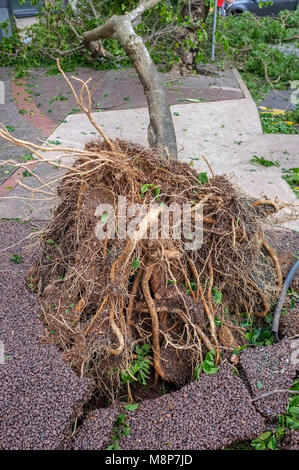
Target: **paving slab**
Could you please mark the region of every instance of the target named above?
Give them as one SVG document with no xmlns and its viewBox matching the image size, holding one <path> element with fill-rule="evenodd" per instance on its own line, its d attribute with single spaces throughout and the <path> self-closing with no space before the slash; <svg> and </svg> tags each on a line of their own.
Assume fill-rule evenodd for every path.
<svg viewBox="0 0 299 470">
<path fill-rule="evenodd" d="M 75 418 L 82 412 L 82 408 L 90 393 L 90 380 L 80 379 L 65 365 L 57 351 L 52 345 L 44 348 L 36 348 L 27 349 L 22 359 L 7 359 L 4 365 L 0 365 L 0 380 L 1 384 L 0 397 L 0 447 L 5 450 L 44 450 L 61 449 L 71 435 L 71 426 Z"/>
<path fill-rule="evenodd" d="M 216 375 L 202 375 L 200 381 L 191 383 L 178 391 L 153 400 L 147 400 L 141 403 L 136 411 L 128 413 L 126 421 L 130 426 L 131 434 L 120 439 L 120 448 L 126 450 L 205 450 L 209 449 L 213 450 L 225 448 L 235 442 L 252 439 L 264 431 L 264 420 L 255 410 L 251 403 L 251 399 L 247 389 L 239 377 L 234 374 L 229 366 L 223 366 Z"/>
<path fill-rule="evenodd" d="M 280 414 L 285 413 L 289 398 L 288 389 L 292 386 L 296 373 L 295 355 L 294 351 L 298 344 L 288 339 L 284 339 L 276 345 L 265 347 L 256 347 L 242 353 L 240 357 L 240 365 L 252 394 L 253 398 L 257 398 L 269 392 L 273 392 L 276 390 L 286 390 L 286 393 L 275 393 L 271 395 L 255 401 L 254 405 L 257 411 L 267 418 L 275 418 Z"/>
</svg>

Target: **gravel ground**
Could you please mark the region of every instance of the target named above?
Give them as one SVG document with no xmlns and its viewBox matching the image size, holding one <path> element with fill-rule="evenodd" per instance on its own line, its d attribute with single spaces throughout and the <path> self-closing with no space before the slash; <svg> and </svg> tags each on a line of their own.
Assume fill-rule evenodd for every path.
<svg viewBox="0 0 299 470">
<path fill-rule="evenodd" d="M 283 278 L 285 278 L 293 264 L 296 260 L 295 256 L 298 256 L 299 252 L 299 233 L 294 231 L 285 229 L 284 230 L 278 229 L 277 229 L 266 232 L 266 239 L 271 246 L 275 249 L 281 267 Z M 279 331 L 280 337 L 286 336 L 288 337 L 292 337 L 299 334 L 299 301 L 294 297 L 288 295 L 284 303 L 282 314 L 280 320 Z M 292 281 L 291 288 L 295 291 L 299 291 L 299 273 L 297 273 Z"/>
<path fill-rule="evenodd" d="M 276 345 L 265 347 L 257 347 L 243 352 L 240 358 L 240 364 L 253 396 L 257 397 L 271 391 L 282 389 L 289 389 L 296 375 L 296 371 L 291 359 L 292 351 L 291 340 L 285 339 Z M 278 415 L 284 413 L 287 407 L 289 394 L 288 392 L 274 394 L 254 402 L 255 408 L 264 416 L 268 418 L 274 418 Z"/>
<path fill-rule="evenodd" d="M 76 437 L 70 447 L 70 449 L 77 450 L 105 450 L 111 442 L 113 427 L 119 413 L 118 409 L 114 408 L 104 408 L 95 411 L 90 414 L 78 432 Z"/>
<path fill-rule="evenodd" d="M 38 306 L 35 295 L 30 292 L 25 283 L 25 275 L 32 263 L 34 255 L 26 255 L 25 246 L 28 242 L 23 240 L 32 231 L 33 224 L 1 220 L 0 225 L 0 244 L 1 248 L 0 267 L 0 339 L 4 344 L 4 364 L 0 364 L 0 448 L 8 450 L 23 449 L 60 449 L 70 434 L 71 425 L 75 417 L 81 413 L 82 406 L 88 398 L 92 383 L 88 380 L 81 380 L 65 365 L 58 350 L 52 346 L 41 347 L 41 337 L 44 329 L 38 318 Z M 18 264 L 9 260 L 14 253 L 24 258 L 24 262 Z"/>
<path fill-rule="evenodd" d="M 281 315 L 279 327 L 279 334 L 282 336 L 293 337 L 297 335 L 299 336 L 299 302 L 298 299 L 293 307 L 291 302 L 285 302 L 284 306 L 285 312 Z"/>
<path fill-rule="evenodd" d="M 287 429 L 285 435 L 283 439 L 282 445 L 282 449 L 287 450 L 299 450 L 299 431 L 296 431 L 292 429 Z"/>
<path fill-rule="evenodd" d="M 34 254 L 29 255 L 25 250 L 25 246 L 29 243 L 28 237 L 34 228 L 34 224 L 11 220 L 1 220 L 0 225 L 0 303 L 0 338 L 4 343 L 5 355 L 22 358 L 27 348 L 37 347 L 43 332 L 43 327 L 38 318 L 38 305 L 36 301 L 36 296 L 30 292 L 26 285 L 25 278 L 26 274 L 33 262 L 34 258 Z M 9 260 L 14 255 L 21 256 L 24 261 L 18 264 Z"/>
<path fill-rule="evenodd" d="M 5 364 L 0 367 L 0 380 L 1 384 L 0 397 L 0 414 L 2 418 L 0 424 L 0 446 L 6 450 L 42 450 L 61 449 L 70 435 L 71 425 L 76 416 L 82 412 L 82 407 L 89 395 L 91 381 L 79 379 L 63 362 L 56 348 L 50 345 L 44 348 L 35 348 L 27 349 L 23 359 L 8 359 Z"/>
<path fill-rule="evenodd" d="M 235 442 L 252 439 L 264 431 L 264 420 L 255 410 L 251 402 L 250 396 L 243 382 L 234 374 L 229 366 L 224 365 L 216 375 L 202 375 L 200 382 L 194 382 L 175 392 L 154 400 L 147 400 L 141 403 L 135 412 L 130 412 L 127 421 L 131 428 L 131 434 L 120 441 L 120 447 L 125 450 L 141 449 L 154 450 L 188 450 L 221 449 Z"/>
</svg>

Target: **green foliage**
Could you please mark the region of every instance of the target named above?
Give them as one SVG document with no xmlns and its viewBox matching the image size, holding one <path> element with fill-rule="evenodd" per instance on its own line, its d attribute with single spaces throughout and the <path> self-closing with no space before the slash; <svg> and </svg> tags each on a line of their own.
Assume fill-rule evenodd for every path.
<svg viewBox="0 0 299 470">
<path fill-rule="evenodd" d="M 147 385 L 147 380 L 149 376 L 150 372 L 150 360 L 148 356 L 151 348 L 149 344 L 145 344 L 141 346 L 136 346 L 135 350 L 137 357 L 129 366 L 129 370 L 126 370 L 121 373 L 121 381 L 123 384 L 130 383 L 137 381 L 143 385 Z"/>
<path fill-rule="evenodd" d="M 275 436 L 272 431 L 269 431 L 262 434 L 251 442 L 251 446 L 256 450 L 276 450 L 277 448 L 277 440 Z"/>
<path fill-rule="evenodd" d="M 270 113 L 264 113 L 259 115 L 260 117 L 262 126 L 264 133 L 268 133 L 271 134 L 275 133 L 286 134 L 298 134 L 298 130 L 291 122 L 287 121 L 285 116 L 277 115 L 279 116 L 274 116 Z"/>
<path fill-rule="evenodd" d="M 78 0 L 76 12 L 69 3 L 64 7 L 62 1 L 57 1 L 52 5 L 43 6 L 38 17 L 38 22 L 25 30 L 26 43 L 22 41 L 18 30 L 14 26 L 12 36 L 8 38 L 4 37 L 0 42 L 0 66 L 16 65 L 17 69 L 17 78 L 24 76 L 29 68 L 46 66 L 50 75 L 58 72 L 55 62 L 55 57 L 60 56 L 61 64 L 66 71 L 71 71 L 78 66 L 91 66 L 97 69 L 115 68 L 129 65 L 129 61 L 118 40 L 105 38 L 102 45 L 117 59 L 113 60 L 91 58 L 89 53 L 82 45 L 69 25 L 71 23 L 79 35 L 102 24 L 114 14 L 125 14 L 138 4 L 138 0 L 112 0 L 105 2 L 98 0 L 93 1 L 99 16 L 95 18 L 87 1 Z M 294 12 L 283 11 L 275 18 L 266 16 L 257 18 L 249 13 L 218 19 L 216 35 L 216 61 L 220 64 L 236 66 L 240 71 L 254 98 L 259 99 L 271 87 L 284 90 L 290 82 L 299 79 L 298 57 L 294 54 L 285 55 L 272 45 L 296 44 L 298 34 L 299 10 Z M 197 28 L 192 25 L 190 19 L 182 14 L 182 6 L 187 3 L 182 0 L 162 0 L 156 7 L 148 11 L 142 16 L 142 20 L 136 28 L 137 33 L 144 37 L 150 53 L 155 63 L 159 64 L 161 70 L 168 71 L 175 62 L 179 61 L 179 54 L 182 49 L 191 50 L 195 53 L 195 64 L 210 63 L 210 54 L 212 31 L 212 13 L 208 16 L 206 22 L 198 21 Z M 263 123 L 267 131 L 293 133 L 292 129 L 286 123 L 268 121 L 264 116 Z M 189 28 L 190 34 L 182 41 L 178 40 L 175 33 L 177 27 Z"/>
<path fill-rule="evenodd" d="M 198 286 L 197 287 L 197 283 L 191 281 L 190 283 L 189 281 L 189 285 L 190 287 L 186 287 L 186 291 L 184 291 L 188 294 L 191 293 L 191 290 L 194 291 L 196 291 Z M 189 288 L 191 287 L 191 289 Z"/>
<path fill-rule="evenodd" d="M 120 450 L 119 442 L 122 436 L 127 436 L 129 435 L 131 431 L 130 426 L 126 421 L 127 415 L 125 414 L 120 414 L 113 428 L 112 435 L 112 441 L 111 445 L 108 446 L 106 450 Z"/>
<path fill-rule="evenodd" d="M 126 412 L 127 411 L 133 411 L 137 409 L 139 405 L 138 403 L 134 404 L 129 404 L 131 403 L 125 405 Z"/>
<path fill-rule="evenodd" d="M 137 270 L 140 264 L 140 262 L 138 258 L 137 258 L 133 260 L 132 265 L 132 269 L 136 270 L 136 268 Z"/>
<path fill-rule="evenodd" d="M 299 167 L 294 167 L 296 168 L 282 169 L 283 173 L 283 178 L 290 186 L 298 198 L 299 196 Z"/>
<path fill-rule="evenodd" d="M 299 431 L 299 394 L 297 395 L 290 395 L 289 402 L 285 415 L 280 415 L 278 421 L 280 426 L 284 428 L 292 429 L 298 431 Z M 291 389 L 293 391 L 299 392 L 299 378 L 294 383 Z"/>
<path fill-rule="evenodd" d="M 160 194 L 160 189 L 157 185 L 150 183 L 149 184 L 145 184 L 141 186 L 140 193 L 141 198 L 143 198 L 146 193 L 147 193 L 149 189 L 152 189 L 154 191 L 155 197 L 157 199 Z"/>
<path fill-rule="evenodd" d="M 213 286 L 212 291 L 213 298 L 215 303 L 218 304 L 222 303 L 222 293 L 220 291 L 219 292 L 215 286 Z"/>
<path fill-rule="evenodd" d="M 297 104 L 295 110 L 290 110 L 285 112 L 285 116 L 286 120 L 291 121 L 295 123 L 299 124 L 299 104 Z"/>
<path fill-rule="evenodd" d="M 216 354 L 215 350 L 210 350 L 207 354 L 202 364 L 198 364 L 195 368 L 195 373 L 194 371 L 195 376 L 195 380 L 199 380 L 200 379 L 200 375 L 202 371 L 207 374 L 212 375 L 217 373 L 219 369 L 215 364 L 215 358 Z"/>
<path fill-rule="evenodd" d="M 269 160 L 264 158 L 265 157 L 259 157 L 256 155 L 255 155 L 251 158 L 250 162 L 254 164 L 259 164 L 266 167 L 270 167 L 274 166 L 278 167 L 280 166 L 280 162 L 278 160 L 274 161 Z"/>
<path fill-rule="evenodd" d="M 15 262 L 13 263 L 19 264 L 23 262 L 25 260 L 18 254 L 14 254 L 10 257 L 10 261 Z"/>
<path fill-rule="evenodd" d="M 299 429 L 299 395 L 290 394 L 289 403 L 285 414 L 278 417 L 278 421 L 275 428 L 262 434 L 251 442 L 251 446 L 256 450 L 277 450 L 278 448 L 279 441 L 284 437 L 286 429 L 292 429 L 298 431 Z M 297 379 L 292 386 L 291 391 L 299 392 L 299 380 Z"/>
<path fill-rule="evenodd" d="M 249 344 L 256 346 L 268 346 L 275 343 L 276 341 L 275 337 L 272 333 L 271 329 L 272 325 L 272 314 L 268 314 L 265 318 L 262 326 L 256 325 L 250 317 L 246 314 L 242 314 L 243 318 L 240 325 L 244 328 L 246 328 L 247 332 L 245 336 Z"/>
<path fill-rule="evenodd" d="M 19 70 L 19 78 L 25 74 L 28 68 L 43 66 L 50 66 L 49 73 L 58 73 L 54 60 L 60 50 L 61 63 L 65 71 L 70 71 L 79 65 L 91 66 L 95 68 L 115 68 L 117 62 L 123 66 L 129 65 L 129 61 L 118 40 L 111 39 L 103 40 L 103 47 L 116 57 L 117 61 L 103 59 L 91 61 L 89 55 L 84 47 L 80 48 L 80 44 L 74 30 L 80 35 L 85 32 L 103 24 L 113 15 L 121 15 L 131 10 L 138 5 L 138 0 L 112 0 L 105 2 L 98 0 L 92 0 L 99 15 L 95 17 L 87 1 L 77 0 L 75 11 L 70 4 L 64 5 L 64 2 L 58 0 L 52 4 L 42 5 L 38 18 L 38 23 L 25 29 L 26 44 L 22 40 L 15 25 L 12 36 L 8 38 L 4 37 L 0 44 L 0 65 L 16 65 Z M 143 36 L 150 36 L 153 32 L 153 25 L 157 31 L 174 23 L 183 24 L 185 20 L 180 12 L 184 2 L 180 0 L 164 0 L 153 9 L 148 11 L 143 15 L 141 23 L 137 26 L 136 31 Z M 152 49 L 153 54 L 157 62 L 169 65 L 174 62 L 173 42 L 168 35 L 163 35 L 163 39 L 155 43 Z M 8 32 L 8 24 L 2 23 L 1 27 Z M 168 47 L 161 48 L 161 43 Z M 73 29 L 68 25 L 72 23 Z M 151 49 L 151 43 L 147 44 Z M 37 3 L 32 0 L 32 4 Z"/>
<path fill-rule="evenodd" d="M 207 172 L 202 172 L 198 174 L 198 182 L 201 184 L 207 183 L 208 181 L 208 179 Z"/>
<path fill-rule="evenodd" d="M 255 99 L 260 99 L 271 86 L 278 89 L 283 89 L 289 85 L 288 81 L 299 80 L 298 57 L 294 54 L 285 55 L 273 46 L 285 43 L 296 43 L 298 36 L 299 9 L 295 12 L 285 11 L 280 12 L 277 18 L 266 16 L 257 18 L 249 13 L 238 15 L 230 15 L 222 21 L 218 21 L 217 30 L 216 59 L 221 62 L 230 63 L 240 70 L 245 81 Z M 209 22 L 206 27 L 210 31 Z"/>
</svg>

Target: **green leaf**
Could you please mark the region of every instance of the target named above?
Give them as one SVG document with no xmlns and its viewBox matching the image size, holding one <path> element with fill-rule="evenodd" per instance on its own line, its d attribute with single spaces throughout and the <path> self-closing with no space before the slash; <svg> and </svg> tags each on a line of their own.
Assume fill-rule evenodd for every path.
<svg viewBox="0 0 299 470">
<path fill-rule="evenodd" d="M 34 158 L 32 154 L 26 154 L 22 156 L 23 161 L 26 161 L 24 162 L 34 160 Z"/>
<path fill-rule="evenodd" d="M 144 184 L 143 186 L 142 184 L 140 191 L 143 196 L 146 192 L 147 192 L 149 188 L 153 186 L 152 184 Z"/>
<path fill-rule="evenodd" d="M 132 263 L 132 269 L 136 270 L 137 269 L 139 268 L 140 263 L 138 258 L 135 258 L 133 262 Z"/>
<path fill-rule="evenodd" d="M 185 98 L 185 101 L 196 103 L 199 103 L 203 101 L 202 99 Z"/>
<path fill-rule="evenodd" d="M 126 411 L 133 411 L 137 409 L 139 405 L 138 403 L 134 404 L 126 404 L 125 407 Z"/>
<path fill-rule="evenodd" d="M 221 304 L 222 302 L 222 293 L 219 291 L 218 291 L 216 287 L 213 287 L 212 289 L 212 293 L 214 300 L 215 303 L 217 304 Z"/>
<path fill-rule="evenodd" d="M 198 179 L 199 183 L 204 184 L 208 182 L 208 179 L 207 172 L 200 172 L 202 173 L 198 174 Z"/>
<path fill-rule="evenodd" d="M 13 263 L 19 264 L 23 262 L 24 261 L 23 257 L 17 254 L 13 254 L 10 258 L 10 261 L 15 262 Z"/>
<path fill-rule="evenodd" d="M 10 133 L 15 131 L 16 130 L 14 126 L 10 125 L 7 125 L 5 126 L 8 132 L 10 132 Z"/>
<path fill-rule="evenodd" d="M 277 448 L 277 441 L 275 437 L 276 436 L 272 436 L 268 442 L 267 446 L 268 448 L 268 449 L 272 450 L 276 450 Z"/>
<path fill-rule="evenodd" d="M 260 381 L 258 382 L 257 383 L 257 387 L 260 391 L 263 387 L 263 385 L 261 381 Z"/>
<path fill-rule="evenodd" d="M 271 431 L 267 431 L 269 432 L 266 432 L 262 434 L 258 437 L 259 440 L 263 440 L 264 441 L 268 439 L 269 439 L 272 434 Z"/>
<path fill-rule="evenodd" d="M 101 220 L 102 222 L 106 222 L 108 217 L 108 213 L 106 211 L 103 215 L 102 213 Z"/>
</svg>

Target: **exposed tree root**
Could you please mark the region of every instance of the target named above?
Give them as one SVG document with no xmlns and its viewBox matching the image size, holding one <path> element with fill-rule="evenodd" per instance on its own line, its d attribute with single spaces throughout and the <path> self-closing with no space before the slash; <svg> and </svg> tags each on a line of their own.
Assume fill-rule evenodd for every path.
<svg viewBox="0 0 299 470">
<path fill-rule="evenodd" d="M 263 239 L 263 224 L 266 217 L 281 208 L 277 203 L 266 200 L 256 200 L 243 193 L 224 176 L 212 176 L 208 182 L 201 184 L 195 171 L 189 165 L 171 160 L 161 159 L 156 152 L 131 143 L 118 140 L 111 141 L 95 122 L 103 141 L 94 141 L 87 144 L 84 150 L 62 149 L 66 154 L 78 157 L 75 164 L 69 167 L 60 163 L 48 161 L 67 173 L 56 181 L 59 187 L 53 188 L 41 181 L 35 191 L 57 192 L 58 203 L 51 221 L 37 235 L 42 253 L 30 275 L 30 283 L 35 285 L 40 295 L 44 321 L 51 332 L 46 338 L 59 346 L 68 362 L 81 375 L 92 376 L 100 389 L 112 399 L 117 398 L 124 371 L 136 382 L 131 366 L 136 360 L 136 346 L 147 343 L 152 347 L 155 380 L 178 381 L 174 373 L 182 364 L 187 376 L 208 351 L 215 350 L 217 363 L 223 358 L 223 351 L 232 351 L 238 344 L 240 312 L 265 317 L 271 304 L 278 296 L 282 281 L 280 267 L 275 252 Z M 140 212 L 137 225 L 124 237 L 118 237 L 118 232 L 111 236 L 110 230 L 119 228 L 119 212 L 118 199 L 126 196 L 126 231 L 134 215 L 135 205 L 141 203 L 145 213 Z M 0 135 L 8 141 L 24 148 L 33 153 L 37 159 L 47 163 L 42 147 L 15 139 L 5 130 L 0 129 Z M 192 250 L 186 249 L 195 232 L 196 208 L 200 204 L 203 209 L 202 217 L 203 243 Z M 90 105 L 83 104 L 83 91 L 90 98 L 87 82 L 83 82 L 79 96 L 73 92 L 78 103 L 91 121 Z M 175 235 L 177 227 L 182 227 L 183 217 L 181 209 L 189 206 L 191 217 L 189 231 Z M 179 210 L 179 218 L 167 211 L 174 203 Z M 101 211 L 101 203 L 113 207 L 113 214 Z M 161 236 L 169 223 L 169 236 Z M 128 383 L 127 392 L 132 400 L 132 391 Z M 215 298 L 215 292 L 221 293 L 221 300 Z M 155 228 L 152 237 L 149 230 Z"/>
<path fill-rule="evenodd" d="M 272 259 L 276 270 L 277 278 L 277 282 L 279 291 L 281 290 L 283 278 L 282 280 L 282 274 L 280 265 L 276 254 L 273 248 L 271 248 L 269 244 L 264 240 L 263 239 L 262 245 L 265 249 L 269 255 Z"/>
<path fill-rule="evenodd" d="M 143 275 L 142 282 L 142 289 L 151 318 L 152 322 L 152 340 L 154 360 L 154 365 L 156 374 L 155 377 L 156 382 L 159 375 L 163 380 L 168 380 L 161 368 L 160 357 L 160 349 L 159 328 L 159 324 L 158 315 L 156 309 L 155 304 L 151 296 L 149 285 L 149 281 L 151 277 L 154 267 L 154 265 L 146 267 Z"/>
</svg>

